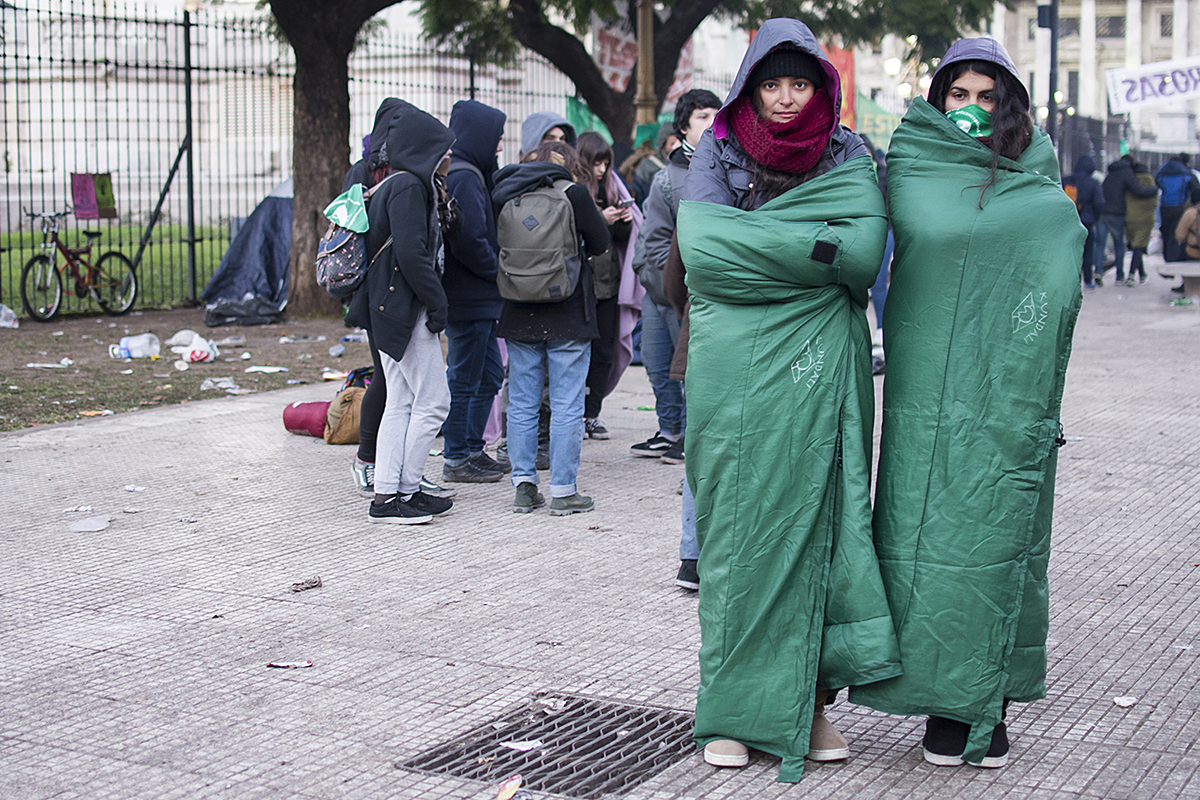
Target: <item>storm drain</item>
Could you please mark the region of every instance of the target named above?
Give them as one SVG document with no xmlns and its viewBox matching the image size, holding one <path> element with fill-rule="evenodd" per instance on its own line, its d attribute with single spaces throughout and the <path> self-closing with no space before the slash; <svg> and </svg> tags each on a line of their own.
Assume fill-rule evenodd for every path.
<svg viewBox="0 0 1200 800">
<path fill-rule="evenodd" d="M 693 715 L 672 710 L 632 706 L 569 695 L 541 694 L 528 703 L 397 766 L 422 772 L 496 783 L 518 772 L 522 777 L 522 788 L 582 798 L 619 797 L 696 751 L 691 738 Z"/>
</svg>

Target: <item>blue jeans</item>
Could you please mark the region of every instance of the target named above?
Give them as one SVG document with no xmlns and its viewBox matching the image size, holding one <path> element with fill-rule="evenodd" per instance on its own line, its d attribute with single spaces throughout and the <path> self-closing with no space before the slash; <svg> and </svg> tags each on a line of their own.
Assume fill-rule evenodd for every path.
<svg viewBox="0 0 1200 800">
<path fill-rule="evenodd" d="M 451 397 L 450 412 L 443 426 L 445 462 L 451 466 L 459 466 L 473 453 L 483 451 L 485 443 L 483 435 L 495 397 L 503 382 L 504 370 L 494 332 L 496 324 L 495 320 L 475 320 L 462 322 L 448 322 L 445 329 L 448 342 L 447 359 L 447 376 Z"/>
<path fill-rule="evenodd" d="M 894 235 L 893 231 L 889 226 L 883 258 L 877 278 L 870 290 L 871 302 L 875 312 L 878 330 L 883 328 L 883 315 L 888 289 L 890 269 L 894 247 Z"/>
<path fill-rule="evenodd" d="M 524 342 L 508 340 L 509 378 L 507 421 L 507 439 L 509 456 L 512 464 L 512 484 L 539 483 L 535 467 L 538 433 L 538 415 L 547 369 L 549 374 L 549 396 L 551 412 L 549 452 L 551 477 L 550 497 L 567 497 L 575 494 L 584 429 L 583 417 L 586 380 L 590 364 L 591 342 L 587 340 Z"/>
<path fill-rule="evenodd" d="M 1099 277 L 1103 275 L 1105 266 L 1105 252 L 1108 236 L 1112 235 L 1114 242 L 1114 252 L 1116 259 L 1116 281 L 1123 281 L 1125 277 L 1124 259 L 1125 249 L 1125 221 L 1123 217 L 1103 214 L 1095 225 L 1095 266 L 1094 277 Z"/>
<path fill-rule="evenodd" d="M 665 434 L 676 435 L 683 433 L 685 424 L 685 407 L 683 383 L 669 377 L 671 363 L 679 335 L 680 321 L 672 307 L 656 304 L 647 294 L 643 300 L 641 352 L 643 361 L 655 395 L 659 431 Z"/>
<path fill-rule="evenodd" d="M 680 560 L 698 560 L 699 554 L 699 548 L 696 536 L 695 500 L 686 478 L 683 483 L 682 518 L 682 528 L 679 552 Z"/>
</svg>

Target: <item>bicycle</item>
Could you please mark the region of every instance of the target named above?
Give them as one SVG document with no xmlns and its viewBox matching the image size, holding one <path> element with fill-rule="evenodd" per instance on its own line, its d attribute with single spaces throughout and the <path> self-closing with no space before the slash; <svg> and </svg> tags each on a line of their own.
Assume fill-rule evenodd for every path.
<svg viewBox="0 0 1200 800">
<path fill-rule="evenodd" d="M 60 220 L 72 213 L 70 208 L 62 212 L 50 213 L 23 210 L 28 217 L 40 220 L 43 239 L 40 253 L 32 257 L 23 267 L 21 279 L 21 299 L 25 310 L 34 320 L 45 322 L 52 320 L 58 313 L 62 304 L 64 274 L 69 266 L 75 282 L 75 294 L 81 299 L 91 296 L 106 314 L 117 316 L 125 314 L 134 304 L 137 294 L 137 279 L 132 262 L 122 253 L 115 251 L 104 252 L 93 264 L 89 258 L 95 242 L 102 234 L 98 231 L 81 230 L 87 240 L 86 246 L 70 248 L 58 236 Z M 64 263 L 58 267 L 56 250 L 63 255 Z"/>
</svg>

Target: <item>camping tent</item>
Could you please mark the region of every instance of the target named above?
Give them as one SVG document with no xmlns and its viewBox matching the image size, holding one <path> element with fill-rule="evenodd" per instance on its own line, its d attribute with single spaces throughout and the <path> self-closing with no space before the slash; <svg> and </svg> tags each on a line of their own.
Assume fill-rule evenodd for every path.
<svg viewBox="0 0 1200 800">
<path fill-rule="evenodd" d="M 289 177 L 261 201 L 233 238 L 215 273 L 203 291 L 202 298 L 206 305 L 205 322 L 207 326 L 265 324 L 282 321 L 282 313 L 287 301 L 287 286 L 293 202 L 293 182 Z"/>
</svg>

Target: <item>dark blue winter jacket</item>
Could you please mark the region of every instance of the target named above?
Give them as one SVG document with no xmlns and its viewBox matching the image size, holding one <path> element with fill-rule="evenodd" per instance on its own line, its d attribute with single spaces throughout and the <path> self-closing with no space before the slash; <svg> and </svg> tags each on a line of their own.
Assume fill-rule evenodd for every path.
<svg viewBox="0 0 1200 800">
<path fill-rule="evenodd" d="M 492 179 L 497 167 L 497 147 L 502 137 L 506 116 L 503 112 L 473 100 L 457 101 L 452 110 L 449 126 L 457 138 L 452 153 L 451 170 L 446 179 L 448 192 L 460 205 L 463 221 L 461 230 L 446 242 L 445 267 L 442 282 L 449 305 L 448 321 L 455 322 L 498 319 L 503 305 L 496 283 L 498 248 L 496 234 L 496 218 L 491 199 Z"/>
<path fill-rule="evenodd" d="M 1125 156 L 1113 162 L 1108 166 L 1107 173 L 1102 185 L 1104 204 L 1102 214 L 1117 217 L 1124 218 L 1126 211 L 1126 202 L 1125 197 L 1127 193 L 1140 198 L 1153 197 L 1159 192 L 1155 186 L 1143 186 L 1136 177 L 1131 162 Z"/>
<path fill-rule="evenodd" d="M 1162 191 L 1160 202 L 1163 207 L 1178 206 L 1184 206 L 1188 204 L 1192 188 L 1199 185 L 1195 176 L 1188 167 L 1176 158 L 1171 158 L 1162 165 L 1156 174 L 1155 179 L 1156 184 Z"/>
<path fill-rule="evenodd" d="M 1104 204 L 1104 195 L 1099 181 L 1093 176 L 1096 166 L 1094 159 L 1089 155 L 1080 155 L 1076 162 L 1074 172 L 1063 179 L 1064 186 L 1075 185 L 1077 192 L 1076 201 L 1081 223 L 1089 227 L 1095 224 L 1103 210 Z"/>
</svg>

